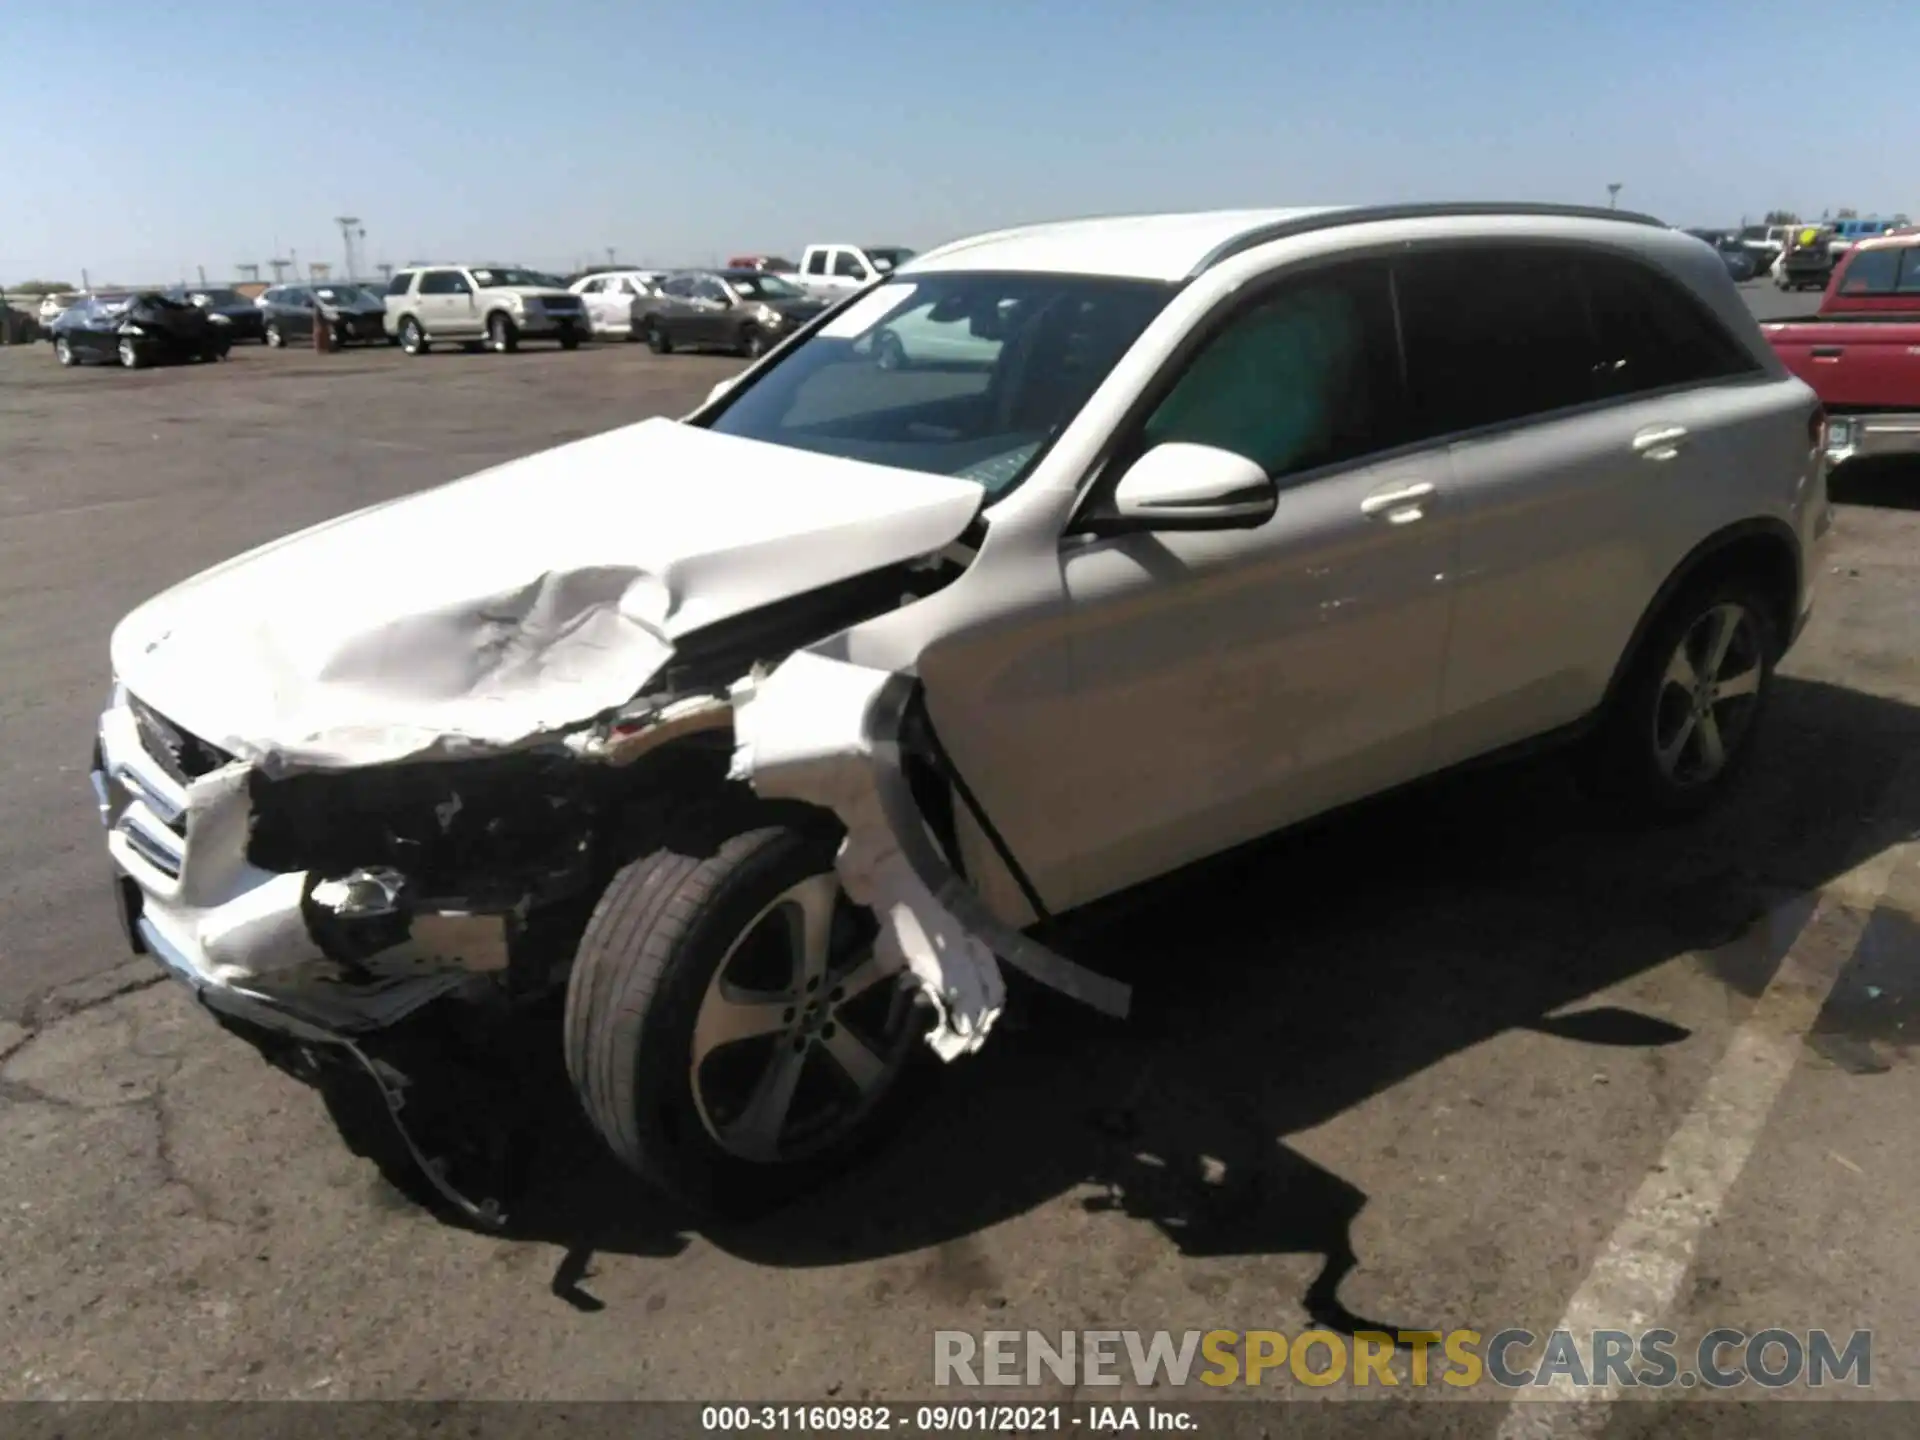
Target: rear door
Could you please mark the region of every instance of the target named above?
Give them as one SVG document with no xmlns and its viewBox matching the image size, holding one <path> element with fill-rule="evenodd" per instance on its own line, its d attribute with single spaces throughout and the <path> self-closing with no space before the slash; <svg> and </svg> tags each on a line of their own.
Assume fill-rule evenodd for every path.
<svg viewBox="0 0 1920 1440">
<path fill-rule="evenodd" d="M 835 293 L 830 277 L 832 246 L 812 246 L 804 253 L 799 283 L 810 293 L 818 297 L 825 297 Z"/>
<path fill-rule="evenodd" d="M 657 297 L 651 308 L 667 338 L 675 342 L 693 343 L 693 333 L 691 328 L 692 310 L 691 299 L 696 279 L 694 275 L 682 274 L 667 277 L 659 287 Z"/>
<path fill-rule="evenodd" d="M 1577 721 L 1597 706 L 1646 604 L 1683 553 L 1670 553 L 1678 537 L 1699 537 L 1697 507 L 1711 503 L 1727 426 L 1752 397 L 1728 399 L 1719 389 L 1762 377 L 1756 362 L 1680 284 L 1627 255 L 1545 243 L 1498 242 L 1417 252 L 1396 266 L 1411 388 L 1422 433 L 1449 437 L 1461 532 L 1451 629 L 1435 748 L 1437 766 L 1459 762 Z"/>
<path fill-rule="evenodd" d="M 692 288 L 686 332 L 694 344 L 717 345 L 730 341 L 732 299 L 726 288 L 716 277 L 704 275 L 697 278 Z"/>
</svg>

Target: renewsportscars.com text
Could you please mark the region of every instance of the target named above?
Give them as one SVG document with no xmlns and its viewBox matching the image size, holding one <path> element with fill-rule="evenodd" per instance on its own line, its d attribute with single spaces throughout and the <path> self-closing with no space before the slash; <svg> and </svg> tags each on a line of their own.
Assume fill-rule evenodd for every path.
<svg viewBox="0 0 1920 1440">
<path fill-rule="evenodd" d="M 936 1386 L 1037 1386 L 1051 1381 L 1076 1385 L 1256 1386 L 1288 1380 L 1308 1386 L 1446 1386 L 1684 1388 L 1871 1386 L 1872 1332 L 1714 1329 L 1689 1345 L 1673 1330 L 1571 1332 L 1559 1329 L 1542 1336 L 1518 1327 L 1487 1333 L 1472 1330 L 1360 1332 L 1351 1337 L 1330 1331 L 1117 1331 L 935 1331 L 932 1375 Z"/>
</svg>

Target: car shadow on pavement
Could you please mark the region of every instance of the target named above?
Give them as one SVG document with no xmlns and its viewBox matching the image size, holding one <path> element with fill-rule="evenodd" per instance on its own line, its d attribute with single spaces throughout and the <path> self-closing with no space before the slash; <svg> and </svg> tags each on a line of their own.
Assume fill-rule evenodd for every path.
<svg viewBox="0 0 1920 1440">
<path fill-rule="evenodd" d="M 1835 503 L 1920 511 L 1920 457 L 1894 456 L 1855 460 L 1834 471 L 1829 481 L 1830 497 Z"/>
<path fill-rule="evenodd" d="M 1113 1023 L 1018 980 L 1004 1022 L 980 1054 L 955 1063 L 904 1134 L 857 1169 L 756 1223 L 701 1228 L 721 1249 L 768 1266 L 824 1266 L 949 1247 L 1057 1197 L 1154 1225 L 1184 1257 L 1305 1254 L 1321 1263 L 1301 1302 L 1317 1324 L 1342 1331 L 1422 1328 L 1422 1317 L 1352 1315 L 1340 1299 L 1341 1282 L 1359 1265 L 1351 1234 L 1369 1195 L 1288 1146 L 1287 1140 L 1491 1037 L 1523 1027 L 1578 1045 L 1660 1046 L 1685 1038 L 1685 1029 L 1587 997 L 1687 952 L 1708 950 L 1739 936 L 1784 898 L 1815 888 L 1871 857 L 1888 832 L 1874 823 L 1895 773 L 1920 738 L 1920 710 L 1846 688 L 1781 678 L 1757 762 L 1738 795 L 1707 820 L 1659 830 L 1625 828 L 1576 794 L 1565 766 L 1549 758 L 1462 774 L 1232 853 L 1079 918 L 1062 947 L 1135 983 L 1133 1018 Z M 580 1285 L 593 1252 L 674 1254 L 690 1227 L 621 1172 L 580 1121 L 554 1056 L 542 1084 L 545 1124 L 510 1231 L 566 1248 L 553 1291 L 585 1310 L 599 1305 Z"/>
</svg>

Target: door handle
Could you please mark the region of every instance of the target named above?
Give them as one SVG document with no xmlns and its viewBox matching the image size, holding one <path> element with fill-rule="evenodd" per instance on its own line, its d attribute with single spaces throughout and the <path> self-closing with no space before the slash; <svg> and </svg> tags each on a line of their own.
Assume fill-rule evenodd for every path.
<svg viewBox="0 0 1920 1440">
<path fill-rule="evenodd" d="M 1421 503 L 1434 495 L 1436 487 L 1431 482 L 1420 482 L 1370 494 L 1361 501 L 1360 510 L 1363 516 L 1373 517 L 1385 514 L 1394 524 L 1407 523 L 1422 517 Z"/>
<path fill-rule="evenodd" d="M 1841 357 L 1843 353 L 1843 347 L 1837 346 L 1821 346 L 1812 348 L 1811 356 L 1816 359 L 1836 359 Z"/>
<path fill-rule="evenodd" d="M 1632 444 L 1634 451 L 1651 460 L 1662 461 L 1674 458 L 1678 453 L 1680 447 L 1688 438 L 1688 432 L 1683 426 L 1664 426 L 1641 431 L 1634 436 Z"/>
</svg>

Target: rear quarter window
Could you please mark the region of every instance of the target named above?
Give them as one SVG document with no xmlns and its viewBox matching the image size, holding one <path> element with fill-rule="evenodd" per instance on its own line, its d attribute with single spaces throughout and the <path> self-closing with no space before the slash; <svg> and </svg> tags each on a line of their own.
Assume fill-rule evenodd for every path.
<svg viewBox="0 0 1920 1440">
<path fill-rule="evenodd" d="M 414 277 L 414 272 L 408 271 L 403 271 L 395 274 L 390 280 L 384 293 L 389 296 L 404 296 L 410 291 Z"/>
<path fill-rule="evenodd" d="M 1758 362 L 1695 295 L 1681 283 L 1640 262 L 1618 255 L 1586 254 L 1579 259 L 1598 349 L 1595 372 L 1597 396 L 1604 398 L 1739 377 L 1759 371 Z"/>
</svg>

